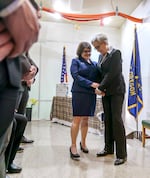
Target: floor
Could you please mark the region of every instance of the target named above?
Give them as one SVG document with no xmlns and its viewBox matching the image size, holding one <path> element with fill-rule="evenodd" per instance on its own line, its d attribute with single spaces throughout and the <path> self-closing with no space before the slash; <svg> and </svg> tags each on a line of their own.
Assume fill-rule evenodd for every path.
<svg viewBox="0 0 150 178">
<path fill-rule="evenodd" d="M 66 126 L 50 122 L 51 121 L 33 121 L 28 123 L 26 131 L 26 136 L 35 140 L 34 144 L 29 144 L 21 145 L 25 148 L 23 153 L 18 153 L 14 162 L 24 168 L 20 174 L 9 174 L 9 178 L 150 178 L 150 140 L 146 141 L 146 147 L 144 148 L 139 140 L 135 139 L 127 139 L 128 159 L 126 163 L 122 165 L 118 166 L 114 166 L 113 164 L 115 157 L 111 155 L 101 158 L 96 158 L 96 152 L 103 149 L 104 144 L 103 140 L 103 136 L 88 133 L 87 142 L 88 147 L 91 153 L 85 154 L 79 150 L 81 157 L 80 161 L 75 161 L 71 159 L 69 154 L 70 136 L 70 128 Z M 80 138 L 78 138 L 78 146 L 80 141 Z"/>
</svg>

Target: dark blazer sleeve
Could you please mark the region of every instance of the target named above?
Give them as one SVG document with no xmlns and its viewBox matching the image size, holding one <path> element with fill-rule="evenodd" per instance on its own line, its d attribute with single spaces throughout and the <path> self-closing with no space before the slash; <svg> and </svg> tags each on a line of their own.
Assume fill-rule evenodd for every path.
<svg viewBox="0 0 150 178">
<path fill-rule="evenodd" d="M 121 52 L 118 50 L 117 50 L 108 58 L 110 59 L 106 60 L 104 64 L 103 64 L 105 69 L 103 70 L 105 70 L 104 73 L 105 73 L 103 78 L 100 84 L 99 89 L 103 91 L 105 91 L 105 88 L 107 91 L 107 89 L 112 83 L 115 79 L 116 77 L 122 73 L 122 63 Z"/>
<path fill-rule="evenodd" d="M 91 85 L 93 82 L 84 77 L 79 74 L 79 68 L 80 66 L 81 68 L 80 63 L 78 59 L 73 59 L 72 62 L 70 69 L 71 73 L 72 76 L 75 81 L 79 83 L 77 84 L 83 87 L 90 88 L 91 88 Z"/>
</svg>

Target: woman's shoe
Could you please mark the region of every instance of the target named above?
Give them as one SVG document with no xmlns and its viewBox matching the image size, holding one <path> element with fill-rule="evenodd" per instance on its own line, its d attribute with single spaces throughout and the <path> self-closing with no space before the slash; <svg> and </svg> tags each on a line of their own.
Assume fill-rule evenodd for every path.
<svg viewBox="0 0 150 178">
<path fill-rule="evenodd" d="M 70 146 L 70 156 L 72 159 L 76 159 L 80 158 L 80 155 L 78 153 L 74 154 L 72 153 L 71 148 Z"/>
<path fill-rule="evenodd" d="M 81 142 L 80 143 L 80 149 L 85 153 L 89 153 L 89 150 L 87 148 L 83 148 Z"/>
</svg>

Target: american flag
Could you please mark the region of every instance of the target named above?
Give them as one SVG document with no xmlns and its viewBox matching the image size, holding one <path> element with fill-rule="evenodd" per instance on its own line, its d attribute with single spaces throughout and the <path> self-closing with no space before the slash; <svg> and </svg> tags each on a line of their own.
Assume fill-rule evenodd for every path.
<svg viewBox="0 0 150 178">
<path fill-rule="evenodd" d="M 68 81 L 67 69 L 66 64 L 66 56 L 65 45 L 63 48 L 63 53 L 62 64 L 61 77 L 61 83 L 67 83 Z"/>
</svg>

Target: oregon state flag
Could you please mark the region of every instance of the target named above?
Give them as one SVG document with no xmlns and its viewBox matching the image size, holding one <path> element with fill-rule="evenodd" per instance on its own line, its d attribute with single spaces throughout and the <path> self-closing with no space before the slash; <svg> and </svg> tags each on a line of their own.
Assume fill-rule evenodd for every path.
<svg viewBox="0 0 150 178">
<path fill-rule="evenodd" d="M 65 47 L 63 47 L 63 51 L 62 64 L 61 74 L 61 78 L 60 82 L 63 83 L 65 82 L 66 84 L 68 81 L 67 69 L 66 62 L 66 54 Z"/>
<path fill-rule="evenodd" d="M 132 54 L 130 67 L 129 80 L 128 100 L 128 110 L 130 114 L 136 118 L 138 118 L 138 116 L 143 107 L 142 87 L 141 73 L 140 58 L 139 50 L 138 39 L 136 28 L 135 29 L 135 33 L 134 44 Z"/>
</svg>

